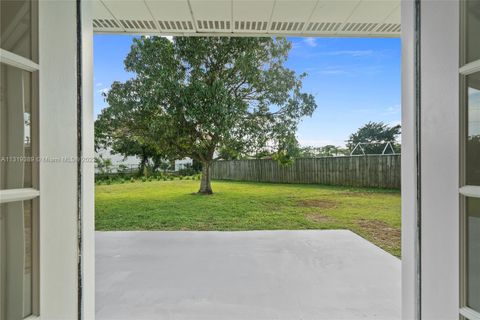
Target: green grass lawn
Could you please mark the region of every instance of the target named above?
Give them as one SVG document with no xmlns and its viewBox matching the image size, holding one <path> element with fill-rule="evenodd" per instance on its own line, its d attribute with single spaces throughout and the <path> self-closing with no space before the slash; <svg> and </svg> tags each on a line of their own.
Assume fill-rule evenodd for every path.
<svg viewBox="0 0 480 320">
<path fill-rule="evenodd" d="M 299 185 L 216 181 L 212 184 L 215 194 L 210 196 L 193 195 L 198 189 L 199 181 L 163 181 L 141 182 L 96 186 L 96 230 L 226 230 L 230 231 L 253 230 L 350 229 L 396 256 L 400 256 L 400 229 L 401 219 L 399 191 L 374 189 L 337 187 L 317 185 Z"/>
</svg>

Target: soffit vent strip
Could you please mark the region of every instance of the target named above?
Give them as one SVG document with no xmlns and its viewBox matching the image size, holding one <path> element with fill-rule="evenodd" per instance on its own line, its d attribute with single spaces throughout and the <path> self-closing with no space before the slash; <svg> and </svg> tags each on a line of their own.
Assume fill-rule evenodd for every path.
<svg viewBox="0 0 480 320">
<path fill-rule="evenodd" d="M 125 29 L 130 30 L 155 30 L 157 29 L 155 25 L 154 21 L 148 20 L 120 20 L 120 22 Z"/>
<path fill-rule="evenodd" d="M 230 30 L 230 21 L 220 20 L 197 20 L 197 25 L 199 30 L 204 30 L 202 31 L 209 30 Z"/>
<path fill-rule="evenodd" d="M 392 23 L 382 23 L 375 32 L 388 33 L 397 33 L 401 31 L 401 26 L 400 24 Z"/>
<path fill-rule="evenodd" d="M 341 32 L 368 33 L 398 33 L 402 30 L 400 24 L 394 23 L 378 23 L 356 22 L 346 22 L 341 28 Z M 320 29 L 319 31 L 328 31 Z"/>
<path fill-rule="evenodd" d="M 234 22 L 234 30 L 239 31 L 266 31 L 268 26 L 268 21 L 247 21 L 239 20 Z"/>
<path fill-rule="evenodd" d="M 122 29 L 114 19 L 93 19 L 93 25 L 95 28 L 102 29 Z"/>
<path fill-rule="evenodd" d="M 297 31 L 300 32 L 302 31 L 305 24 L 304 22 L 297 22 L 273 21 L 270 28 L 272 31 L 287 32 Z"/>
<path fill-rule="evenodd" d="M 167 30 L 172 31 L 170 30 L 179 31 L 185 30 L 190 31 L 194 30 L 193 22 L 188 20 L 158 20 L 159 27 L 163 30 Z"/>
<path fill-rule="evenodd" d="M 305 31 L 308 32 L 334 32 L 338 31 L 341 26 L 342 22 L 310 22 L 307 27 Z"/>
</svg>

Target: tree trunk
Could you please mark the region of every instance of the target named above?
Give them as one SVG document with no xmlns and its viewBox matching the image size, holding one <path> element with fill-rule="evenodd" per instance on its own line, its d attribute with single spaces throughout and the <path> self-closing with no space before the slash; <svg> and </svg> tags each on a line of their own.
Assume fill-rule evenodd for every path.
<svg viewBox="0 0 480 320">
<path fill-rule="evenodd" d="M 149 158 L 147 158 L 143 156 L 142 155 L 141 160 L 139 167 L 139 172 L 138 174 L 141 178 L 141 176 L 145 176 L 145 169 L 148 159 Z"/>
<path fill-rule="evenodd" d="M 202 174 L 200 188 L 198 192 L 200 194 L 204 194 L 208 195 L 213 193 L 211 186 L 211 162 L 203 162 L 202 165 Z"/>
</svg>

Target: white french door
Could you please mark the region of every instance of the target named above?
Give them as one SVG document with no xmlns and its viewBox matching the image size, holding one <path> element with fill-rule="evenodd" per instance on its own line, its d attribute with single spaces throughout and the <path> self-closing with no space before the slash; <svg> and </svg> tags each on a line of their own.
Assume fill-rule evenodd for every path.
<svg viewBox="0 0 480 320">
<path fill-rule="evenodd" d="M 33 0 L 1 0 L 0 39 L 0 320 L 16 320 L 38 316 L 38 203 L 40 195 L 38 177 L 38 75 L 39 70 L 38 59 L 38 3 Z"/>
</svg>

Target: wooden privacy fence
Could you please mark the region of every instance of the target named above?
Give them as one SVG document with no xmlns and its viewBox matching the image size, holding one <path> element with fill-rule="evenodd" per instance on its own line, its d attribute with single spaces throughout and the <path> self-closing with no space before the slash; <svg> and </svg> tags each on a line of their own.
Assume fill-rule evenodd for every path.
<svg viewBox="0 0 480 320">
<path fill-rule="evenodd" d="M 221 161 L 217 161 L 213 164 L 212 173 L 212 179 L 264 182 L 289 183 L 321 184 L 364 187 L 395 188 L 400 188 L 400 155 L 370 155 L 296 159 L 293 164 L 285 166 L 274 160 L 264 159 Z"/>
</svg>

